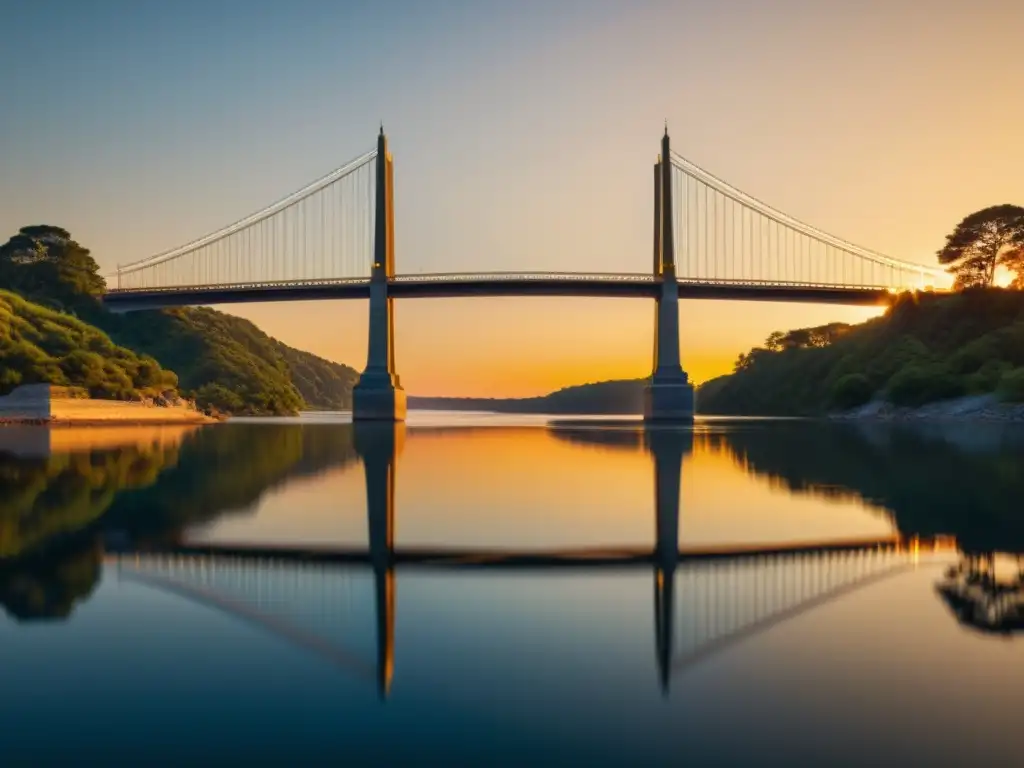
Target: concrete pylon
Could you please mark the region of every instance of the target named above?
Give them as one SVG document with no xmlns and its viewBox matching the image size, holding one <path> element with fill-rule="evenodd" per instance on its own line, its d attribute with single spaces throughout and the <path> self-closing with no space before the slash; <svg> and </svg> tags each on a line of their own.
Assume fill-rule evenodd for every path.
<svg viewBox="0 0 1024 768">
<path fill-rule="evenodd" d="M 656 299 L 653 371 L 644 391 L 644 417 L 646 421 L 692 423 L 694 411 L 694 390 L 681 365 L 679 347 L 679 293 L 674 260 L 674 245 L 670 147 L 667 126 L 662 141 L 661 157 L 655 165 L 654 184 L 654 274 L 661 279 L 660 291 Z"/>
<path fill-rule="evenodd" d="M 378 139 L 376 163 L 376 183 L 374 255 L 370 284 L 368 344 L 368 357 L 366 366 L 353 390 L 353 420 L 404 421 L 406 416 L 406 396 L 395 369 L 394 332 L 394 301 L 388 294 L 388 279 L 394 276 L 394 229 L 393 160 L 387 149 L 387 140 L 382 127 Z"/>
</svg>

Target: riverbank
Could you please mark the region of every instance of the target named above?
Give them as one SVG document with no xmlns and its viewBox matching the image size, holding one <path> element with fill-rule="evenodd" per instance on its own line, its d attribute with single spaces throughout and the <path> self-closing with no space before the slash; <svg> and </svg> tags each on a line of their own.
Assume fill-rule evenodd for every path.
<svg viewBox="0 0 1024 768">
<path fill-rule="evenodd" d="M 156 426 L 211 424 L 219 421 L 194 408 L 193 404 L 183 400 L 172 402 L 130 402 L 65 396 L 62 391 L 47 384 L 33 384 L 19 387 L 6 396 L 0 397 L 0 425 L 88 426 L 92 427 L 140 425 Z"/>
<path fill-rule="evenodd" d="M 830 414 L 829 418 L 842 421 L 957 421 L 1024 422 L 1024 404 L 1002 402 L 996 395 L 988 394 L 951 399 L 932 403 L 917 408 L 901 407 L 885 401 L 872 401 L 861 407 L 840 413 Z"/>
</svg>

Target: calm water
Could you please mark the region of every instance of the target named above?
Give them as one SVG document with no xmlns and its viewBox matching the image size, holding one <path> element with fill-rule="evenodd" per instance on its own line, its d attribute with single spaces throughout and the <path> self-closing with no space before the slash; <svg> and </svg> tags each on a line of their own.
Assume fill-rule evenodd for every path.
<svg viewBox="0 0 1024 768">
<path fill-rule="evenodd" d="M 917 765 L 1020 764 L 1019 710 L 1024 703 L 1024 660 L 1014 552 L 1024 552 L 1024 432 L 983 426 L 928 431 L 781 421 L 704 421 L 692 431 L 553 422 L 541 417 L 414 413 L 405 428 L 356 429 L 340 415 L 240 422 L 199 429 L 0 430 L 0 715 L 1 764 L 212 764 L 242 758 L 261 764 Z"/>
</svg>

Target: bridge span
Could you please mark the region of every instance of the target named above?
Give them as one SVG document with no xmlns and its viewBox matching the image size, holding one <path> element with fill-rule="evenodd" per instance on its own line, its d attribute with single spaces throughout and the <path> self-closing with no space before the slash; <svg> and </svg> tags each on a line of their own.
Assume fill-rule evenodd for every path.
<svg viewBox="0 0 1024 768">
<path fill-rule="evenodd" d="M 642 274 L 529 273 L 505 273 L 397 275 L 387 280 L 388 295 L 395 299 L 501 297 L 536 297 L 657 299 L 663 279 Z M 172 307 L 295 301 L 370 299 L 370 278 L 341 278 L 343 279 L 254 283 L 250 284 L 127 289 L 108 292 L 103 301 L 114 312 L 128 312 Z M 852 287 L 790 282 L 760 283 L 726 280 L 702 281 L 679 278 L 677 282 L 679 299 L 762 301 L 869 306 L 883 305 L 893 297 L 893 290 L 885 286 Z"/>
</svg>

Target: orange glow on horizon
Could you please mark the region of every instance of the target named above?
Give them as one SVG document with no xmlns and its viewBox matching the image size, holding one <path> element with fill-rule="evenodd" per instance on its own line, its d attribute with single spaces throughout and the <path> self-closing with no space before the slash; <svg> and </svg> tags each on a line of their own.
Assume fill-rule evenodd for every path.
<svg viewBox="0 0 1024 768">
<path fill-rule="evenodd" d="M 407 301 L 396 307 L 396 364 L 402 384 L 409 395 L 429 397 L 480 397 L 511 398 L 541 396 L 565 387 L 617 379 L 638 379 L 650 375 L 653 355 L 653 320 L 651 304 L 641 301 L 606 300 L 560 300 L 528 298 L 488 300 L 475 299 Z M 772 302 L 685 301 L 680 305 L 681 357 L 683 366 L 696 386 L 731 371 L 738 355 L 762 344 L 770 333 L 837 322 L 859 324 L 883 314 L 885 307 L 778 304 Z M 367 305 L 364 301 L 237 305 L 224 308 L 249 319 L 285 343 L 362 371 L 366 363 Z"/>
<path fill-rule="evenodd" d="M 996 287 L 1010 287 L 1014 280 L 1015 276 L 1011 271 L 1003 267 L 997 267 L 993 282 Z"/>
</svg>

